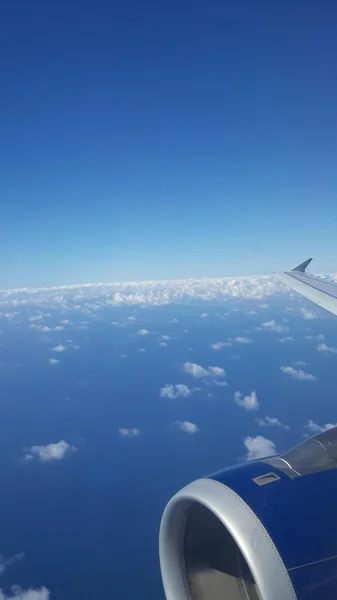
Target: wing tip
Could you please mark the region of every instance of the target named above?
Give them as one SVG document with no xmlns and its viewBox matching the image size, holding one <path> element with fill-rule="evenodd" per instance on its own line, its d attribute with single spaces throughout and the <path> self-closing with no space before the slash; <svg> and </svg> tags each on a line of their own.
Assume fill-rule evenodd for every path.
<svg viewBox="0 0 337 600">
<path fill-rule="evenodd" d="M 291 269 L 291 271 L 301 272 L 304 273 L 307 267 L 311 262 L 313 260 L 312 258 L 308 258 L 308 259 Z"/>
</svg>

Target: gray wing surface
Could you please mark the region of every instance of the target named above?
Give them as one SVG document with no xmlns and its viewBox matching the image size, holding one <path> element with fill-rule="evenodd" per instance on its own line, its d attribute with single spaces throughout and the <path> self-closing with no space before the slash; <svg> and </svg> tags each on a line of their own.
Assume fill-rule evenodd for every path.
<svg viewBox="0 0 337 600">
<path fill-rule="evenodd" d="M 310 258 L 298 265 L 288 272 L 274 273 L 273 275 L 276 279 L 322 308 L 337 316 L 337 285 L 331 282 L 323 280 L 305 272 L 306 267 L 310 264 L 313 258 Z"/>
</svg>

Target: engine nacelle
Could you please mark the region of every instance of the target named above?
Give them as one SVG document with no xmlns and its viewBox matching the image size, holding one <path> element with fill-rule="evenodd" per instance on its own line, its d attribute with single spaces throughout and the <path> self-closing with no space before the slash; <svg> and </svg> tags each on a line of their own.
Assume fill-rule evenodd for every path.
<svg viewBox="0 0 337 600">
<path fill-rule="evenodd" d="M 162 579 L 167 600 L 337 600 L 337 428 L 333 428 L 305 441 L 282 456 L 263 459 L 227 469 L 189 484 L 172 498 L 165 509 L 161 522 L 159 548 Z"/>
</svg>

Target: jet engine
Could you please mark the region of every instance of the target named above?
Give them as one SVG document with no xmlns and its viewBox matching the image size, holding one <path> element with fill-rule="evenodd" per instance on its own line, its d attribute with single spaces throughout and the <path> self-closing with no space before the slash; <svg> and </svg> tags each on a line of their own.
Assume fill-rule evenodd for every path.
<svg viewBox="0 0 337 600">
<path fill-rule="evenodd" d="M 337 600 L 337 428 L 332 428 L 306 440 L 283 455 L 253 461 L 221 471 L 187 485 L 170 500 L 162 517 L 159 540 L 159 554 L 163 584 L 167 600 Z"/>
</svg>

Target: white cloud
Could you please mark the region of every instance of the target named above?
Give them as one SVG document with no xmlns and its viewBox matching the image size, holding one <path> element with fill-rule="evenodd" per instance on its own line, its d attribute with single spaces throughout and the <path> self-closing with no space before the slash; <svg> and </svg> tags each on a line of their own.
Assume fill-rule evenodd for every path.
<svg viewBox="0 0 337 600">
<path fill-rule="evenodd" d="M 57 443 L 51 443 L 45 446 L 41 445 L 35 445 L 25 450 L 25 460 L 31 460 L 35 458 L 42 462 L 62 460 L 67 456 L 78 451 L 77 450 L 76 446 L 72 446 L 63 440 L 61 440 Z"/>
<path fill-rule="evenodd" d="M 298 380 L 302 380 L 313 381 L 317 379 L 315 376 L 302 370 L 301 369 L 297 370 L 292 367 L 288 366 L 281 366 L 280 369 L 284 374 L 289 375 L 293 378 L 292 379 Z"/>
<path fill-rule="evenodd" d="M 213 344 L 211 344 L 211 348 L 215 351 L 218 351 L 225 347 L 230 346 L 232 346 L 232 344 L 229 340 L 228 342 L 217 342 Z"/>
<path fill-rule="evenodd" d="M 308 310 L 304 308 L 301 308 L 300 310 L 304 319 L 309 320 L 317 319 L 318 317 L 317 315 Z"/>
<path fill-rule="evenodd" d="M 144 328 L 142 329 L 140 329 L 137 333 L 138 335 L 143 336 L 147 335 L 151 332 L 150 331 Z"/>
<path fill-rule="evenodd" d="M 64 351 L 68 349 L 67 348 L 61 344 L 59 344 L 52 348 L 53 351 L 58 352 L 59 352 L 59 353 Z"/>
<path fill-rule="evenodd" d="M 322 432 L 329 429 L 333 428 L 337 426 L 337 423 L 328 423 L 322 426 L 321 426 L 309 419 L 307 424 L 305 427 L 310 433 L 314 435 Z"/>
<path fill-rule="evenodd" d="M 294 340 L 295 339 L 291 336 L 286 336 L 282 337 L 280 340 L 279 339 L 280 343 L 284 343 L 293 342 Z"/>
<path fill-rule="evenodd" d="M 60 331 L 64 329 L 64 327 L 62 326 L 58 326 L 52 327 L 39 325 L 31 324 L 30 327 L 31 328 L 38 330 L 42 332 L 47 333 L 54 331 Z"/>
<path fill-rule="evenodd" d="M 173 338 L 169 335 L 162 335 L 161 338 L 162 340 L 166 340 L 167 341 L 172 339 Z"/>
<path fill-rule="evenodd" d="M 239 336 L 239 337 L 234 338 L 234 341 L 241 344 L 249 344 L 254 343 L 252 342 L 254 341 L 247 337 L 243 337 Z"/>
<path fill-rule="evenodd" d="M 236 391 L 234 395 L 235 402 L 236 402 L 238 406 L 245 408 L 247 410 L 258 410 L 259 408 L 259 404 L 255 390 L 253 390 L 250 395 L 248 395 L 243 398 L 242 399 L 242 395 L 240 391 Z"/>
<path fill-rule="evenodd" d="M 51 365 L 55 365 L 59 364 L 60 361 L 58 359 L 50 358 L 48 361 L 49 364 Z"/>
<path fill-rule="evenodd" d="M 0 600 L 49 600 L 50 596 L 50 593 L 48 589 L 44 587 L 37 589 L 30 588 L 26 590 L 24 590 L 18 586 L 12 586 L 10 595 L 5 594 L 0 588 Z"/>
<path fill-rule="evenodd" d="M 196 424 L 193 423 L 188 421 L 177 421 L 176 423 L 178 427 L 180 430 L 190 434 L 194 434 L 198 432 L 200 430 L 199 429 Z"/>
<path fill-rule="evenodd" d="M 189 362 L 184 362 L 184 371 L 189 374 L 197 378 L 207 377 L 211 376 L 216 377 L 222 377 L 226 375 L 226 374 L 223 368 L 217 367 L 212 366 L 207 369 L 198 364 Z"/>
<path fill-rule="evenodd" d="M 169 345 L 165 342 L 161 342 L 160 341 L 159 346 L 163 347 L 167 347 Z"/>
<path fill-rule="evenodd" d="M 272 320 L 262 323 L 262 328 L 264 328 L 264 330 L 276 332 L 281 333 L 289 331 L 289 327 L 281 324 L 277 324 L 275 320 Z"/>
<path fill-rule="evenodd" d="M 190 397 L 193 392 L 198 390 L 198 388 L 191 389 L 187 385 L 183 384 L 167 384 L 160 389 L 160 397 L 167 397 L 171 399 L 182 397 Z"/>
<path fill-rule="evenodd" d="M 137 428 L 119 428 L 118 433 L 119 431 L 120 436 L 125 437 L 136 437 L 140 435 L 141 433 L 139 429 Z"/>
<path fill-rule="evenodd" d="M 29 317 L 29 321 L 32 322 L 37 322 L 43 320 L 43 316 L 40 314 L 38 315 L 34 315 L 36 316 Z"/>
<path fill-rule="evenodd" d="M 285 429 L 289 429 L 291 428 L 287 425 L 283 424 L 278 418 L 266 416 L 264 419 L 257 419 L 257 421 L 258 425 L 268 427 L 273 426 L 277 426 Z"/>
<path fill-rule="evenodd" d="M 308 335 L 304 336 L 304 339 L 313 340 L 324 340 L 325 338 L 326 337 L 322 334 L 317 334 L 319 335 Z"/>
<path fill-rule="evenodd" d="M 208 313 L 201 313 L 200 316 L 200 318 L 208 318 L 209 317 Z"/>
<path fill-rule="evenodd" d="M 276 453 L 276 448 L 274 443 L 270 440 L 262 436 L 259 435 L 255 437 L 246 437 L 244 440 L 244 444 L 248 452 L 247 451 L 246 460 L 253 460 L 277 454 Z"/>
<path fill-rule="evenodd" d="M 296 366 L 305 366 L 308 364 L 304 361 L 302 360 L 298 360 L 293 363 Z"/>
<path fill-rule="evenodd" d="M 139 351 L 137 352 L 141 353 L 145 353 L 148 351 L 144 348 L 141 348 L 137 350 Z"/>
<path fill-rule="evenodd" d="M 24 553 L 18 553 L 7 559 L 5 559 L 1 554 L 0 557 L 0 576 L 2 576 L 6 569 L 16 563 L 24 559 L 25 556 Z"/>
<path fill-rule="evenodd" d="M 136 321 L 136 318 L 134 316 L 130 316 L 126 318 L 126 320 L 132 322 Z"/>
<path fill-rule="evenodd" d="M 71 324 L 71 321 L 67 319 L 63 319 L 65 320 L 61 320 L 60 323 L 63 324 Z"/>
<path fill-rule="evenodd" d="M 337 348 L 328 346 L 324 343 L 317 345 L 317 350 L 321 352 L 325 352 L 330 353 L 337 354 Z"/>
</svg>

